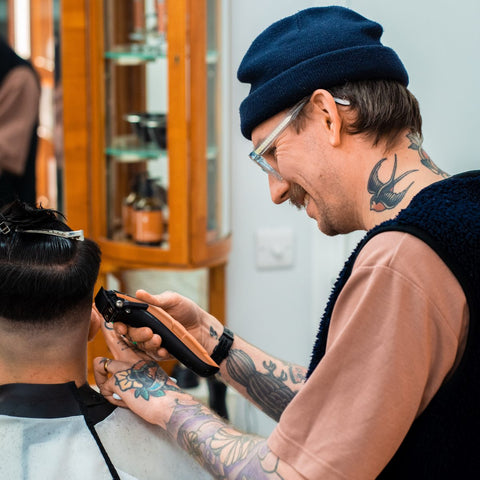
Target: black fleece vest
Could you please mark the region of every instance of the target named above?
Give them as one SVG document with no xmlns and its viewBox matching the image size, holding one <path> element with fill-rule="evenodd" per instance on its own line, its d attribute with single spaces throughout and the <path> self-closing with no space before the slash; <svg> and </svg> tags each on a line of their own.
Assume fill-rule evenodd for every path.
<svg viewBox="0 0 480 480">
<path fill-rule="evenodd" d="M 334 287 L 320 324 L 307 377 L 309 377 L 325 353 L 330 319 L 336 299 L 349 277 L 355 260 L 363 246 L 374 236 L 381 232 L 394 230 L 406 232 L 419 238 L 431 247 L 442 259 L 459 281 L 467 298 L 470 322 L 465 352 L 458 367 L 452 376 L 444 383 L 425 410 L 414 422 L 395 455 L 378 478 L 385 479 L 467 479 L 480 478 L 480 332 L 478 324 L 480 320 L 480 171 L 461 174 L 431 185 L 415 196 L 408 207 L 400 212 L 397 217 L 374 228 L 366 234 L 347 261 Z"/>
</svg>

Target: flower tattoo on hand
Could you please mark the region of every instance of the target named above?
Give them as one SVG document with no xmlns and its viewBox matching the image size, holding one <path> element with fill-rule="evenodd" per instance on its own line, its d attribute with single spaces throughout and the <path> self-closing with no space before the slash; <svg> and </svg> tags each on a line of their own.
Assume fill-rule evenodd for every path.
<svg viewBox="0 0 480 480">
<path fill-rule="evenodd" d="M 168 377 L 164 371 L 154 362 L 149 362 L 139 361 L 129 369 L 118 372 L 115 376 L 115 382 L 122 391 L 134 390 L 134 394 L 135 398 L 141 397 L 148 401 L 151 397 L 160 397 L 165 395 L 165 391 L 178 391 L 178 388 L 167 384 Z"/>
</svg>

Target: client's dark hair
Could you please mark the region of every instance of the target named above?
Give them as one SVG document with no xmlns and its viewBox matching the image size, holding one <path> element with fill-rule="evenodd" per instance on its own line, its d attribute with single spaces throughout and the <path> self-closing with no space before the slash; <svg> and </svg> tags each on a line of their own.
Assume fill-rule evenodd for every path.
<svg viewBox="0 0 480 480">
<path fill-rule="evenodd" d="M 101 256 L 99 248 L 96 243 L 88 239 L 82 241 L 64 238 L 51 234 L 25 232 L 25 230 L 45 230 L 72 231 L 62 220 L 64 216 L 55 210 L 33 207 L 18 200 L 0 209 L 0 316 L 15 321 L 46 323 L 52 320 L 63 318 L 65 314 L 88 306 L 92 302 L 94 286 L 98 275 Z"/>
</svg>

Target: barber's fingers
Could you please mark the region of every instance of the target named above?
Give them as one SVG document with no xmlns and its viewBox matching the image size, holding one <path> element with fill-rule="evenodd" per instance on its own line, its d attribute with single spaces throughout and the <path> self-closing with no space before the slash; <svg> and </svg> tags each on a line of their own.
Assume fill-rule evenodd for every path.
<svg viewBox="0 0 480 480">
<path fill-rule="evenodd" d="M 140 343 L 147 343 L 148 341 L 149 346 L 160 348 L 159 347 L 161 343 L 161 339 L 159 335 L 153 333 L 149 327 L 143 327 L 137 328 L 128 326 L 121 322 L 116 322 L 112 325 L 114 329 L 117 334 L 122 335 L 129 337 L 133 341 Z"/>
<path fill-rule="evenodd" d="M 157 295 L 152 295 L 144 290 L 136 290 L 136 297 L 147 303 L 149 303 L 159 307 L 169 314 L 177 321 L 181 323 L 187 328 L 197 326 L 201 318 L 206 312 L 201 309 L 197 304 L 190 299 L 172 291 L 165 291 Z"/>
<path fill-rule="evenodd" d="M 115 384 L 115 379 L 112 375 L 121 369 L 129 365 L 128 363 L 120 362 L 104 357 L 96 357 L 94 360 L 94 375 L 96 383 L 101 393 L 107 400 L 113 404 L 124 407 L 128 406 L 122 401 L 121 396 L 117 392 L 118 388 Z"/>
<path fill-rule="evenodd" d="M 114 322 L 113 325 L 113 327 L 115 331 L 118 335 L 125 335 L 128 333 L 128 329 L 126 324 L 119 322 Z"/>
<path fill-rule="evenodd" d="M 180 298 L 182 298 L 178 293 L 170 291 L 165 291 L 159 294 L 154 295 L 142 289 L 136 290 L 136 297 L 141 300 L 152 305 L 159 307 L 165 310 L 168 310 L 173 307 L 177 306 Z"/>
<path fill-rule="evenodd" d="M 153 295 L 146 291 L 142 289 L 138 289 L 135 294 L 137 298 L 147 303 L 160 307 L 162 306 L 161 302 L 159 300 L 160 295 Z"/>
<path fill-rule="evenodd" d="M 91 313 L 92 317 L 96 317 L 95 318 L 98 322 L 98 324 L 102 324 L 101 323 L 104 319 L 100 312 L 98 310 L 94 302 L 92 305 L 92 309 Z"/>
<path fill-rule="evenodd" d="M 107 345 L 109 349 L 115 358 L 124 361 L 131 362 L 138 361 L 139 358 L 138 353 L 131 349 L 131 346 L 125 337 L 118 335 L 116 331 L 112 328 L 112 324 L 108 322 L 103 321 L 101 325 L 103 335 L 105 339 Z"/>
<path fill-rule="evenodd" d="M 167 350 L 161 346 L 162 340 L 158 334 L 154 334 L 150 328 L 146 327 L 137 328 L 131 327 L 119 322 L 115 322 L 114 327 L 113 327 L 116 333 L 126 338 L 130 347 L 134 347 L 143 351 L 151 358 L 158 360 L 164 360 L 171 357 Z"/>
</svg>

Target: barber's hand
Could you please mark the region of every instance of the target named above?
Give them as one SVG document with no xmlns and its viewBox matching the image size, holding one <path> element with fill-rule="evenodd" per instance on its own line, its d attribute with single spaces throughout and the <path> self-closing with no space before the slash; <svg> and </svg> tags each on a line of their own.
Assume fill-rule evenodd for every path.
<svg viewBox="0 0 480 480">
<path fill-rule="evenodd" d="M 139 349 L 127 338 L 116 333 L 116 332 L 113 328 L 113 324 L 109 322 L 106 322 L 102 315 L 98 311 L 95 305 L 92 308 L 92 315 L 97 316 L 96 320 L 100 326 L 104 338 L 108 348 L 114 357 L 115 359 L 127 362 L 135 362 L 141 359 L 148 361 L 152 360 L 151 356 Z"/>
<path fill-rule="evenodd" d="M 116 405 L 129 408 L 150 423 L 156 424 L 165 429 L 169 419 L 179 400 L 185 403 L 192 403 L 193 397 L 179 389 L 171 378 L 161 368 L 155 361 L 147 362 L 139 358 L 129 362 L 110 359 L 98 356 L 94 361 L 94 375 L 101 394 L 112 403 Z"/>
<path fill-rule="evenodd" d="M 168 291 L 158 295 L 152 295 L 144 290 L 137 290 L 136 297 L 140 300 L 161 308 L 169 314 L 177 321 L 181 323 L 198 342 L 204 346 L 208 353 L 212 352 L 216 345 L 219 337 L 223 331 L 223 327 L 220 322 L 201 308 L 191 300 L 177 293 Z M 163 360 L 170 357 L 166 349 L 161 347 L 161 337 L 153 333 L 149 327 L 135 328 L 131 327 L 119 322 L 114 322 L 114 328 L 117 333 L 136 343 L 137 347 L 148 353 L 151 357 L 159 360 Z"/>
</svg>

